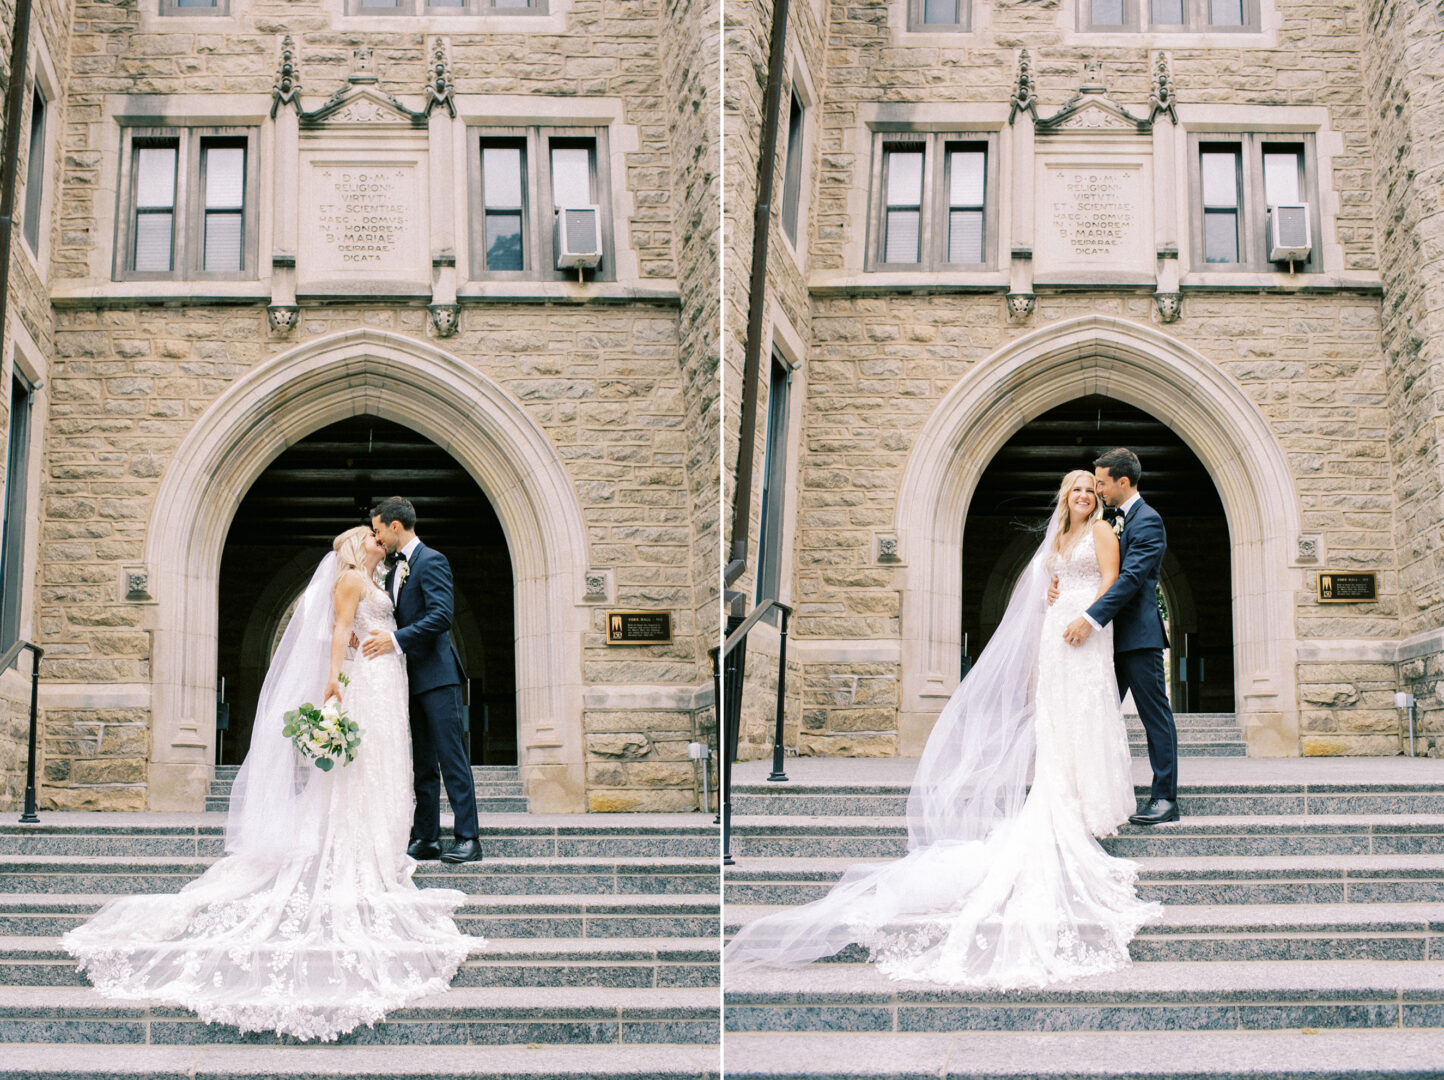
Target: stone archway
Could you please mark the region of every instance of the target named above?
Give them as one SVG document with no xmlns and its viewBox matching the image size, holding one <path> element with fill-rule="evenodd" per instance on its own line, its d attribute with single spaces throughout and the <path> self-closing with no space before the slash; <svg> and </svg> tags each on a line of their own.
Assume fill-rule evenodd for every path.
<svg viewBox="0 0 1444 1080">
<path fill-rule="evenodd" d="M 902 702 L 899 723 L 903 754 L 918 752 L 942 704 L 959 677 L 962 533 L 968 505 L 983 470 L 1013 433 L 1044 411 L 1078 397 L 1099 393 L 1141 408 L 1175 430 L 1205 465 L 1223 502 L 1233 546 L 1235 697 L 1251 756 L 1293 756 L 1299 753 L 1295 682 L 1296 636 L 1291 583 L 1292 544 L 1300 529 L 1300 509 L 1287 459 L 1258 407 L 1216 365 L 1189 347 L 1151 327 L 1109 316 L 1092 315 L 1050 326 L 1012 342 L 976 366 L 940 403 L 915 441 L 899 490 L 897 529 L 902 560 Z"/>
<path fill-rule="evenodd" d="M 358 329 L 318 339 L 279 355 L 238 380 L 196 421 L 163 477 L 149 525 L 145 559 L 156 607 L 153 642 L 153 719 L 149 806 L 156 810 L 200 810 L 213 761 L 218 568 L 226 532 L 240 501 L 267 464 L 294 442 L 330 423 L 361 412 L 383 417 L 421 433 L 451 454 L 479 484 L 500 519 L 512 557 L 515 580 L 518 736 L 521 772 L 534 811 L 578 811 L 585 808 L 580 647 L 589 612 L 582 605 L 588 543 L 575 490 L 555 449 L 540 428 L 500 386 L 455 357 L 423 341 L 372 329 Z"/>
</svg>

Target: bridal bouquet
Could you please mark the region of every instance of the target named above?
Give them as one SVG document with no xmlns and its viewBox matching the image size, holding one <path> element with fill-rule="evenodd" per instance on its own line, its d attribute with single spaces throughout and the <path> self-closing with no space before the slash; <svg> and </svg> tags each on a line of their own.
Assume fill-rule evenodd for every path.
<svg viewBox="0 0 1444 1080">
<path fill-rule="evenodd" d="M 361 738 L 359 726 L 345 714 L 338 700 L 331 699 L 318 708 L 308 702 L 284 714 L 282 734 L 289 739 L 303 756 L 313 759 L 317 769 L 328 772 L 338 760 L 344 765 L 354 760 Z M 340 677 L 341 685 L 348 685 L 349 681 L 343 673 Z"/>
</svg>

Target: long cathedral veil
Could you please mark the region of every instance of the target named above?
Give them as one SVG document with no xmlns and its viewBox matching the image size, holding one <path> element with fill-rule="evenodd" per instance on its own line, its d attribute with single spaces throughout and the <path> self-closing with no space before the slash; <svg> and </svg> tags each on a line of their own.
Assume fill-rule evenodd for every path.
<svg viewBox="0 0 1444 1080">
<path fill-rule="evenodd" d="M 326 684 L 329 672 L 337 560 L 336 553 L 327 551 L 298 603 L 266 674 L 257 707 L 250 748 L 234 782 L 226 826 L 226 852 L 282 860 L 314 851 L 321 838 L 321 830 L 298 827 L 298 823 L 318 821 L 315 802 L 322 797 L 319 771 L 302 762 L 290 741 L 281 735 L 285 713 L 315 698 Z"/>
<path fill-rule="evenodd" d="M 926 921 L 958 905 L 982 875 L 981 860 L 968 858 L 989 836 L 1016 819 L 1023 806 L 1034 757 L 1034 686 L 1050 575 L 1047 563 L 1059 525 L 1054 513 L 1044 539 L 1018 580 L 997 630 L 941 712 L 920 759 L 908 801 L 908 854 L 898 861 L 851 866 L 827 896 L 806 905 L 770 914 L 741 928 L 725 951 L 726 962 L 734 965 L 803 963 L 831 955 L 853 942 L 866 943 L 886 927 L 891 935 L 914 920 Z"/>
</svg>

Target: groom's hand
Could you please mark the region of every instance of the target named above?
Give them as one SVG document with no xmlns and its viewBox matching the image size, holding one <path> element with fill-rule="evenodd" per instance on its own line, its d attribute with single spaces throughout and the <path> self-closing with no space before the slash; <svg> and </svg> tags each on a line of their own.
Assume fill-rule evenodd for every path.
<svg viewBox="0 0 1444 1080">
<path fill-rule="evenodd" d="M 1064 640 L 1069 644 L 1075 646 L 1083 644 L 1092 632 L 1092 627 L 1086 619 L 1080 616 L 1068 625 L 1064 632 Z"/>
<path fill-rule="evenodd" d="M 390 634 L 382 631 L 377 630 L 372 632 L 361 646 L 363 654 L 366 658 L 371 659 L 393 651 L 393 644 Z"/>
</svg>

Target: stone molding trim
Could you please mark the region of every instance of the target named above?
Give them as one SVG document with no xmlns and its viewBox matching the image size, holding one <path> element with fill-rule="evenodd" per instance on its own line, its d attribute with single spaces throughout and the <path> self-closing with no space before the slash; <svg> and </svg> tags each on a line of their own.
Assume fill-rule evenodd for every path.
<svg viewBox="0 0 1444 1080">
<path fill-rule="evenodd" d="M 1295 667 L 1294 543 L 1301 530 L 1301 512 L 1288 459 L 1255 402 L 1212 361 L 1154 327 L 1106 315 L 1089 315 L 1026 334 L 977 364 L 943 399 L 916 438 L 899 489 L 896 529 L 906 569 L 900 569 L 903 655 L 900 751 L 917 753 L 942 703 L 958 683 L 961 636 L 961 552 L 967 509 L 983 468 L 1018 428 L 1048 409 L 1087 394 L 1104 394 L 1145 410 L 1177 431 L 1210 470 L 1224 506 L 1233 545 L 1234 645 L 1238 710 L 1252 756 L 1296 756 L 1299 752 Z"/>
<path fill-rule="evenodd" d="M 171 459 L 153 503 L 144 557 L 157 605 L 153 641 L 154 720 L 149 805 L 154 810 L 200 810 L 214 759 L 213 716 L 216 678 L 217 580 L 226 531 L 246 491 L 271 461 L 290 445 L 328 424 L 364 412 L 404 424 L 437 443 L 465 467 L 491 501 L 508 539 L 515 578 L 518 733 L 522 774 L 534 812 L 573 812 L 585 809 L 581 690 L 581 642 L 588 628 L 589 612 L 582 604 L 589 545 L 574 485 L 552 443 L 519 403 L 494 381 L 431 343 L 367 327 L 320 338 L 278 355 L 238 380 L 199 417 Z"/>
</svg>

